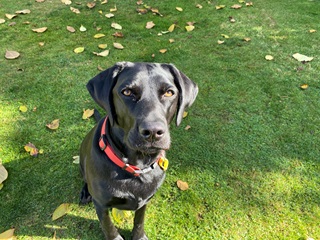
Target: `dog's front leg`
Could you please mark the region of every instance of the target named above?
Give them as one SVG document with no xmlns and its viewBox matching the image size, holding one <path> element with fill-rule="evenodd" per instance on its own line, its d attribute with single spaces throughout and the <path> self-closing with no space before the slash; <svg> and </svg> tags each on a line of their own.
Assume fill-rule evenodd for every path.
<svg viewBox="0 0 320 240">
<path fill-rule="evenodd" d="M 99 204 L 94 201 L 93 200 L 96 210 L 101 226 L 104 233 L 105 237 L 106 240 L 124 240 L 118 232 L 111 220 L 109 213 L 109 210 L 105 208 L 100 206 Z"/>
<path fill-rule="evenodd" d="M 132 240 L 148 240 L 148 238 L 145 233 L 144 230 L 144 222 L 146 207 L 148 205 L 145 205 L 139 209 L 135 212 L 134 221 L 134 225 L 132 233 Z"/>
</svg>

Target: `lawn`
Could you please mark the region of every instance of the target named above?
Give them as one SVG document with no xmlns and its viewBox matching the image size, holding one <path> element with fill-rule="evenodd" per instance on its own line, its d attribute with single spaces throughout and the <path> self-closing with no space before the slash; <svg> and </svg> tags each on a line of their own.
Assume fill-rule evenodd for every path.
<svg viewBox="0 0 320 240">
<path fill-rule="evenodd" d="M 212 0 L 146 1 L 139 6 L 136 0 L 110 1 L 95 1 L 95 7 L 89 8 L 86 1 L 72 1 L 70 6 L 58 0 L 0 0 L 0 23 L 0 47 L 0 160 L 9 173 L 0 191 L 0 233 L 13 228 L 16 239 L 104 239 L 93 206 L 78 206 L 82 182 L 78 165 L 73 162 L 73 157 L 77 156 L 82 139 L 95 123 L 94 118 L 82 120 L 83 109 L 92 109 L 97 107 L 84 86 L 95 75 L 119 61 L 171 62 L 199 85 L 199 95 L 180 127 L 171 126 L 172 146 L 167 154 L 170 164 L 165 182 L 148 206 L 145 229 L 150 239 L 201 239 L 320 239 L 320 60 L 320 5 L 318 0 L 252 1 L 253 5 L 236 0 Z M 69 203 L 69 212 L 54 222 L 51 218 L 54 210 L 62 203 Z M 122 234 L 129 238 L 133 220 L 129 217 L 117 223 Z M 37 157 L 31 156 L 23 147 L 30 142 L 42 151 Z M 292 57 L 296 52 L 314 58 L 310 61 L 299 61 Z M 45 126 L 57 118 L 61 122 L 57 130 L 51 130 Z M 17 59 L 5 59 L 6 51 L 15 51 L 21 53 Z M 176 185 L 177 180 L 188 182 L 189 190 L 181 191 Z M 148 9 L 149 6 L 159 11 L 153 14 L 151 8 L 144 14 L 139 14 L 136 9 Z M 109 50 L 109 55 L 104 57 L 93 54 Z M 121 30 L 111 28 L 112 22 L 122 26 Z M 145 24 L 152 21 L 156 25 L 148 30 Z M 123 50 L 115 48 L 113 43 L 121 43 Z M 78 46 L 85 49 L 80 53 L 73 52 Z M 75 28 L 74 34 L 67 30 L 67 25 Z M 114 18 L 106 18 L 111 8 Z M 32 31 L 44 27 L 48 28 L 43 32 Z M 99 49 L 98 44 L 107 44 L 107 48 Z M 195 26 L 192 31 L 185 30 L 188 25 Z M 72 12 L 70 7 L 80 10 L 79 14 Z M 26 9 L 31 13 L 14 13 Z M 105 34 L 100 38 L 93 37 L 98 33 Z M 120 31 L 124 37 L 113 36 Z M 19 111 L 21 106 L 27 107 L 26 111 Z M 266 60 L 267 55 L 272 56 L 272 60 Z"/>
</svg>

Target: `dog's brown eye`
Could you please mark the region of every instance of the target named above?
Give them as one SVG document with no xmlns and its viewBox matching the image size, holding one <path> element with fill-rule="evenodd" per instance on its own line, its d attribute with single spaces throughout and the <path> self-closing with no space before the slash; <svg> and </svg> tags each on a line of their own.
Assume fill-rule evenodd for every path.
<svg viewBox="0 0 320 240">
<path fill-rule="evenodd" d="M 171 90 L 167 90 L 164 95 L 166 97 L 170 97 L 174 95 L 174 92 Z"/>
<path fill-rule="evenodd" d="M 133 92 L 129 89 L 126 89 L 122 91 L 122 94 L 126 96 L 130 96 L 132 93 Z"/>
</svg>

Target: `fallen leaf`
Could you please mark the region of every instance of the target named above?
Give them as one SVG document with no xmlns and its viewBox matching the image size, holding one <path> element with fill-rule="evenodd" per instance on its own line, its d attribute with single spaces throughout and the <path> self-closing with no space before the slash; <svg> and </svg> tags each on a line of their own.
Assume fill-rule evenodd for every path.
<svg viewBox="0 0 320 240">
<path fill-rule="evenodd" d="M 75 28 L 74 28 L 71 26 L 67 26 L 67 30 L 72 33 L 74 33 L 76 31 Z"/>
<path fill-rule="evenodd" d="M 151 22 L 147 22 L 146 27 L 146 29 L 150 29 L 154 27 L 156 25 L 152 22 L 154 21 L 149 21 Z"/>
<path fill-rule="evenodd" d="M 202 5 L 198 4 L 197 3 L 196 8 L 202 9 L 204 7 Z"/>
<path fill-rule="evenodd" d="M 95 34 L 94 37 L 94 38 L 98 39 L 104 37 L 105 35 L 101 33 L 97 33 L 99 34 Z"/>
<path fill-rule="evenodd" d="M 72 7 L 70 7 L 70 9 L 73 13 L 80 14 L 80 10 L 76 8 Z"/>
<path fill-rule="evenodd" d="M 226 41 L 218 40 L 217 42 L 219 45 L 224 43 Z"/>
<path fill-rule="evenodd" d="M 94 109 L 87 109 L 85 110 L 84 108 L 83 112 L 82 119 L 85 119 L 83 120 L 90 118 L 94 113 Z"/>
<path fill-rule="evenodd" d="M 186 24 L 189 26 L 194 26 L 195 22 L 187 22 Z"/>
<path fill-rule="evenodd" d="M 98 56 L 105 57 L 109 55 L 109 50 L 106 50 L 99 53 L 95 52 L 93 52 L 93 53 Z"/>
<path fill-rule="evenodd" d="M 249 37 L 242 39 L 247 42 L 251 41 L 251 38 L 247 38 Z"/>
<path fill-rule="evenodd" d="M 275 58 L 271 55 L 266 55 L 265 58 L 266 60 L 270 61 L 274 59 Z"/>
<path fill-rule="evenodd" d="M 31 156 L 37 156 L 39 151 L 38 150 L 35 146 L 35 145 L 30 142 L 24 146 L 25 151 L 30 153 Z"/>
<path fill-rule="evenodd" d="M 50 129 L 53 130 L 55 130 L 59 128 L 59 119 L 56 119 L 51 122 L 51 123 L 45 125 Z"/>
<path fill-rule="evenodd" d="M 69 209 L 69 205 L 68 203 L 65 203 L 61 204 L 58 208 L 57 207 L 53 213 L 52 217 L 52 221 L 54 221 L 62 217 L 68 213 Z"/>
<path fill-rule="evenodd" d="M 38 43 L 40 47 L 41 45 L 41 47 L 45 45 L 45 42 L 39 42 L 40 43 Z"/>
<path fill-rule="evenodd" d="M 2 182 L 0 185 L 0 189 L 1 191 L 4 185 Z"/>
<path fill-rule="evenodd" d="M 120 224 L 125 220 L 129 218 L 131 216 L 131 212 L 130 211 L 115 209 L 117 208 L 112 208 L 111 214 L 113 218 L 115 221 L 116 222 Z"/>
<path fill-rule="evenodd" d="M 122 50 L 123 49 L 124 49 L 123 45 L 119 43 L 113 43 L 114 48 Z"/>
<path fill-rule="evenodd" d="M 4 166 L 0 163 L 0 184 L 6 180 L 8 176 L 8 173 Z"/>
<path fill-rule="evenodd" d="M 229 36 L 225 34 L 221 34 L 222 37 L 226 39 L 227 39 L 231 38 Z"/>
<path fill-rule="evenodd" d="M 47 27 L 44 27 L 40 28 L 33 29 L 31 30 L 38 33 L 42 33 L 46 31 L 47 29 Z"/>
<path fill-rule="evenodd" d="M 0 234 L 0 239 L 7 240 L 11 240 L 15 239 L 14 234 L 15 229 L 13 228 L 11 229 L 10 229 Z"/>
<path fill-rule="evenodd" d="M 303 84 L 301 86 L 300 84 L 300 88 L 303 90 L 305 90 L 310 86 L 307 84 Z"/>
<path fill-rule="evenodd" d="M 242 5 L 238 4 L 235 4 L 230 7 L 233 9 L 238 9 L 242 8 Z"/>
<path fill-rule="evenodd" d="M 180 190 L 184 191 L 188 189 L 189 188 L 188 183 L 180 180 L 177 181 L 177 186 Z"/>
<path fill-rule="evenodd" d="M 247 2 L 246 5 L 247 7 L 252 6 L 253 6 L 253 2 Z"/>
<path fill-rule="evenodd" d="M 176 10 L 180 12 L 182 12 L 184 10 L 180 7 L 176 7 Z"/>
<path fill-rule="evenodd" d="M 176 41 L 173 39 L 169 39 L 169 43 L 172 43 Z"/>
<path fill-rule="evenodd" d="M 32 12 L 28 9 L 23 9 L 25 10 L 21 10 L 14 12 L 17 14 L 28 14 Z"/>
<path fill-rule="evenodd" d="M 9 51 L 7 50 L 5 54 L 5 58 L 9 60 L 15 59 L 19 57 L 20 55 L 20 53 L 16 51 Z"/>
<path fill-rule="evenodd" d="M 6 20 L 1 18 L 0 19 L 0 24 L 2 24 L 6 22 Z"/>
<path fill-rule="evenodd" d="M 103 49 L 107 48 L 107 44 L 100 44 L 97 46 L 101 49 Z"/>
<path fill-rule="evenodd" d="M 12 14 L 5 14 L 6 17 L 11 20 L 12 19 L 16 17 L 18 15 Z"/>
<path fill-rule="evenodd" d="M 111 27 L 117 30 L 121 30 L 122 28 L 122 26 L 120 24 L 116 23 L 113 22 L 111 25 Z"/>
<path fill-rule="evenodd" d="M 188 125 L 185 127 L 185 130 L 189 130 L 191 127 L 192 126 Z"/>
<path fill-rule="evenodd" d="M 315 33 L 317 31 L 314 29 L 310 29 L 309 32 L 311 33 Z"/>
<path fill-rule="evenodd" d="M 20 106 L 19 109 L 21 112 L 27 112 L 28 108 L 27 107 L 23 105 L 24 106 Z"/>
<path fill-rule="evenodd" d="M 220 10 L 226 7 L 224 6 L 226 5 L 218 5 L 214 7 L 217 9 L 215 10 Z"/>
<path fill-rule="evenodd" d="M 83 52 L 85 48 L 83 47 L 78 47 L 74 49 L 74 52 L 78 54 L 78 53 L 82 53 Z"/>
<path fill-rule="evenodd" d="M 301 62 L 308 62 L 313 60 L 313 57 L 309 57 L 299 53 L 296 53 L 292 55 L 292 57 Z"/>
<path fill-rule="evenodd" d="M 143 1 L 141 0 L 139 0 L 135 3 L 138 5 L 142 5 L 143 3 Z"/>
<path fill-rule="evenodd" d="M 245 3 L 247 1 L 243 0 L 238 0 L 239 3 Z"/>
<path fill-rule="evenodd" d="M 117 11 L 117 7 L 115 5 L 113 9 L 112 7 L 110 10 L 110 12 L 116 12 Z"/>
<path fill-rule="evenodd" d="M 169 32 L 173 32 L 175 28 L 175 24 L 172 24 L 168 29 Z"/>
<path fill-rule="evenodd" d="M 85 28 L 82 24 L 79 29 L 81 32 L 85 32 L 87 30 L 86 27 Z"/>
<path fill-rule="evenodd" d="M 237 21 L 231 16 L 230 15 L 229 20 L 231 23 L 235 23 Z"/>
<path fill-rule="evenodd" d="M 88 4 L 87 2 L 87 7 L 90 9 L 94 8 L 96 5 L 96 3 L 94 2 L 89 2 Z"/>
<path fill-rule="evenodd" d="M 163 54 L 167 52 L 167 49 L 160 49 L 159 52 Z"/>
<path fill-rule="evenodd" d="M 158 9 L 152 8 L 151 9 L 152 13 L 155 14 L 156 14 L 162 17 L 163 16 L 159 11 Z"/>
<path fill-rule="evenodd" d="M 72 1 L 70 0 L 62 0 L 60 1 L 66 5 L 71 5 L 72 3 Z"/>
<path fill-rule="evenodd" d="M 123 33 L 121 32 L 114 32 L 116 33 L 112 34 L 114 37 L 123 38 Z"/>
<path fill-rule="evenodd" d="M 105 17 L 110 18 L 114 17 L 114 14 L 111 13 L 107 13 L 105 16 Z"/>
<path fill-rule="evenodd" d="M 79 164 L 80 162 L 80 157 L 78 156 L 73 156 L 73 163 L 75 164 Z"/>
<path fill-rule="evenodd" d="M 101 3 L 101 5 L 105 4 L 109 1 L 107 0 L 103 0 Z"/>
<path fill-rule="evenodd" d="M 193 31 L 195 27 L 196 26 L 189 25 L 184 28 L 188 31 L 187 32 Z"/>
<path fill-rule="evenodd" d="M 140 14 L 146 14 L 148 11 L 149 10 L 144 8 L 140 8 L 135 10 Z"/>
</svg>

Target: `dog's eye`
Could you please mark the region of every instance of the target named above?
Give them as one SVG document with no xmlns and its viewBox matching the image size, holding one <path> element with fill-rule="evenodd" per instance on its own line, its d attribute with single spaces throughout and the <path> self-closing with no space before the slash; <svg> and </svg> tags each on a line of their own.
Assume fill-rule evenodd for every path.
<svg viewBox="0 0 320 240">
<path fill-rule="evenodd" d="M 171 90 L 167 90 L 164 95 L 166 97 L 172 97 L 174 94 L 175 93 Z"/>
<path fill-rule="evenodd" d="M 123 95 L 127 96 L 131 96 L 132 95 L 132 91 L 129 89 L 124 89 L 122 92 Z"/>
</svg>

